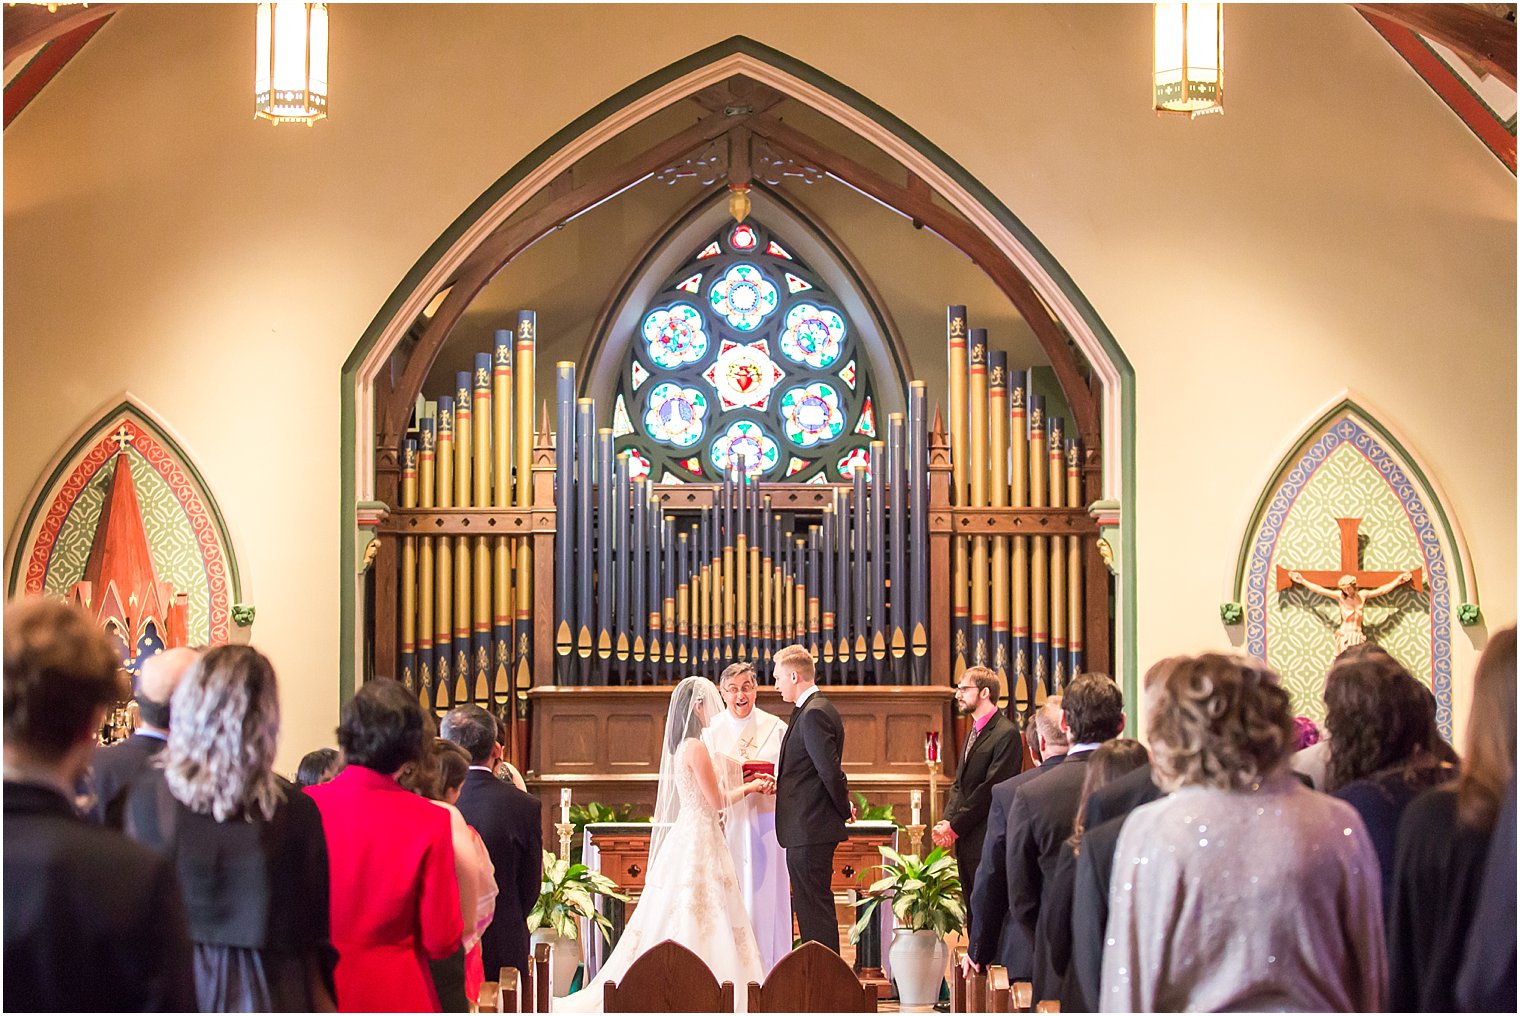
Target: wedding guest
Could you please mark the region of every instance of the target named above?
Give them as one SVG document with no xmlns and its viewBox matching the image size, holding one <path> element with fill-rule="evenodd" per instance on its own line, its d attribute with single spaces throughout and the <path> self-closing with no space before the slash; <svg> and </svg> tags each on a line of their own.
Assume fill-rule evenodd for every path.
<svg viewBox="0 0 1520 1016">
<path fill-rule="evenodd" d="M 1062 725 L 1070 745 L 1065 761 L 1045 776 L 1033 780 L 1016 790 L 1009 813 L 1007 856 L 1010 908 L 1034 944 L 1039 942 L 1043 900 L 1058 860 L 1062 843 L 1072 834 L 1088 759 L 1103 742 L 1120 735 L 1124 727 L 1123 695 L 1117 685 L 1105 674 L 1080 674 L 1069 682 L 1062 697 Z M 1037 984 L 1048 986 L 1054 978 L 1035 963 L 1032 975 Z"/>
<path fill-rule="evenodd" d="M 162 651 L 143 662 L 139 674 L 135 699 L 141 724 L 130 737 L 101 749 L 96 754 L 91 767 L 90 785 L 94 800 L 90 816 L 92 821 L 118 829 L 122 828 L 122 813 L 128 789 L 163 748 L 169 737 L 172 695 L 184 674 L 200 655 L 196 650 L 179 647 Z"/>
<path fill-rule="evenodd" d="M 463 942 L 465 952 L 466 998 L 478 998 L 479 987 L 485 979 L 480 944 L 484 932 L 493 920 L 497 895 L 494 867 L 485 846 L 478 833 L 460 817 L 459 825 L 450 824 L 455 834 L 456 872 L 459 876 L 462 897 L 461 908 L 465 918 L 465 932 Z M 453 814 L 459 815 L 456 805 L 469 770 L 469 754 L 452 742 L 439 738 L 437 744 L 439 803 L 450 808 Z M 473 902 L 473 908 L 466 907 L 463 900 L 468 886 Z M 459 834 L 460 825 L 468 836 L 462 839 Z M 467 859 L 461 865 L 461 854 Z"/>
<path fill-rule="evenodd" d="M 1302 750 L 1319 742 L 1321 738 L 1321 730 L 1309 716 L 1298 715 L 1294 719 L 1295 728 L 1294 751 Z"/>
<path fill-rule="evenodd" d="M 1294 752 L 1290 757 L 1290 767 L 1305 778 L 1313 789 L 1326 791 L 1328 766 L 1332 751 L 1332 738 L 1329 730 L 1323 730 L 1318 741 Z M 1370 654 L 1380 658 L 1393 659 L 1385 650 L 1373 643 L 1361 643 L 1347 649 L 1336 657 L 1326 677 L 1325 685 L 1327 690 L 1336 665 L 1356 660 Z"/>
<path fill-rule="evenodd" d="M 9 1011 L 191 1011 L 196 1005 L 187 922 L 172 862 L 115 831 L 93 827 L 75 815 L 72 789 L 84 775 L 108 709 L 128 692 L 117 650 L 82 610 L 56 601 L 31 599 L 9 603 L 4 612 L 3 995 Z"/>
<path fill-rule="evenodd" d="M 193 661 L 172 697 L 174 721 L 159 763 L 139 777 L 127 797 L 124 815 L 128 835 L 174 859 L 185 898 L 194 948 L 197 1008 L 203 1012 L 333 1011 L 333 955 L 328 932 L 328 861 L 321 816 L 311 800 L 272 771 L 280 724 L 276 676 L 267 658 L 249 646 L 220 646 Z"/>
<path fill-rule="evenodd" d="M 1051 695 L 1026 721 L 1025 740 L 1038 764 L 993 786 L 983 851 L 972 886 L 966 966 L 977 971 L 992 963 L 1004 966 L 1012 980 L 1028 980 L 1032 977 L 1033 945 L 1026 930 L 1013 916 L 1009 904 L 1006 845 L 1008 834 L 1007 815 L 1018 786 L 1047 773 L 1065 759 L 1068 747 L 1065 732 L 1060 729 L 1061 695 Z"/>
<path fill-rule="evenodd" d="M 1395 850 L 1400 818 L 1406 808 L 1422 791 L 1455 778 L 1456 769 L 1439 761 L 1428 749 L 1432 720 L 1421 685 L 1390 655 L 1369 653 L 1336 662 L 1326 683 L 1327 724 L 1337 743 L 1327 769 L 1327 789 L 1359 811 L 1379 859 L 1385 918 L 1390 915 Z"/>
<path fill-rule="evenodd" d="M 469 768 L 457 799 L 458 810 L 483 841 L 494 869 L 497 890 L 495 916 L 481 938 L 481 953 L 484 971 L 494 975 L 504 966 L 514 966 L 525 976 L 528 970 L 530 933 L 525 922 L 540 894 L 542 882 L 542 806 L 537 799 L 493 775 L 502 754 L 495 720 L 488 711 L 473 705 L 453 708 L 442 720 L 442 737 L 460 746 L 469 756 Z"/>
<path fill-rule="evenodd" d="M 416 761 L 405 765 L 396 778 L 398 785 L 416 795 L 439 805 L 441 797 L 441 762 L 433 717 L 424 712 L 426 736 L 422 754 Z M 450 816 L 453 863 L 459 891 L 462 926 L 466 931 L 472 927 L 475 917 L 477 872 L 474 865 L 468 827 L 456 810 L 444 805 Z M 447 957 L 430 959 L 429 967 L 442 1012 L 469 1012 L 470 1000 L 467 987 L 466 951 L 462 941 L 460 947 Z"/>
<path fill-rule="evenodd" d="M 1118 842 L 1099 1003 L 1103 1011 L 1380 1011 L 1386 986 L 1386 958 L 1375 854 L 1358 815 L 1346 804 L 1304 787 L 1284 766 L 1294 738 L 1289 701 L 1274 672 L 1256 660 L 1215 653 L 1172 660 L 1147 691 L 1154 776 L 1170 796 L 1138 808 L 1125 820 Z"/>
<path fill-rule="evenodd" d="M 935 845 L 954 849 L 964 890 L 972 890 L 986 835 L 993 787 L 1016 774 L 1022 763 L 1021 740 L 1013 724 L 997 706 L 1002 690 L 1000 678 L 988 668 L 976 665 L 963 672 L 954 694 L 959 714 L 971 717 L 972 727 L 965 740 L 954 781 L 951 786 L 942 819 L 933 828 L 931 835 Z"/>
<path fill-rule="evenodd" d="M 296 775 L 295 784 L 302 789 L 330 781 L 336 774 L 341 766 L 340 754 L 336 749 L 323 747 L 307 753 L 300 761 Z"/>
<path fill-rule="evenodd" d="M 463 932 L 449 818 L 442 810 L 406 791 L 397 782 L 398 773 L 423 756 L 428 724 L 416 697 L 397 681 L 381 678 L 366 682 L 343 708 L 337 734 L 347 765 L 332 781 L 306 789 L 321 811 L 329 851 L 332 942 L 338 950 L 337 1001 L 342 1011 L 441 1011 L 427 961 L 447 957 L 460 947 Z"/>
<path fill-rule="evenodd" d="M 1456 985 L 1457 1006 L 1461 1011 L 1515 1012 L 1517 996 L 1517 942 L 1515 917 L 1517 908 L 1516 783 L 1512 775 L 1491 839 L 1478 906 L 1469 933 Z"/>
<path fill-rule="evenodd" d="M 1480 902 L 1486 861 L 1506 790 L 1516 771 L 1516 630 L 1510 627 L 1492 635 L 1477 664 L 1467 736 L 1467 754 L 1455 783 L 1426 791 L 1405 809 L 1398 833 L 1389 934 L 1391 980 L 1390 1008 L 1396 1011 L 1449 1011 L 1458 1009 L 1455 989 L 1468 935 Z"/>
<path fill-rule="evenodd" d="M 1035 967 L 1047 980 L 1033 987 L 1039 999 L 1060 998 L 1063 1012 L 1086 1012 L 1092 1008 L 1069 969 L 1072 949 L 1072 911 L 1077 859 L 1081 852 L 1084 833 L 1084 808 L 1093 793 L 1148 762 L 1149 755 L 1144 745 L 1134 739 L 1116 738 L 1101 745 L 1090 757 L 1086 767 L 1072 835 L 1063 842 L 1054 873 L 1042 905 L 1040 940 L 1035 943 Z"/>
</svg>

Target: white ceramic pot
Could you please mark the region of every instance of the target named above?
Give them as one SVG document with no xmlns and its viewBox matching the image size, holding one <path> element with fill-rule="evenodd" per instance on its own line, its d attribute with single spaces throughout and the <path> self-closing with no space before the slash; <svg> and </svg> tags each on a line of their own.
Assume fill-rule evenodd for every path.
<svg viewBox="0 0 1520 1016">
<path fill-rule="evenodd" d="M 554 996 L 561 997 L 569 994 L 574 977 L 583 959 L 581 944 L 578 939 L 561 937 L 553 928 L 540 928 L 531 934 L 531 946 L 535 947 L 540 942 L 548 943 L 552 949 L 551 960 L 552 988 Z"/>
<path fill-rule="evenodd" d="M 948 964 L 949 948 L 937 932 L 929 930 L 914 931 L 900 927 L 895 929 L 888 957 L 902 1008 L 930 1008 L 938 1001 Z"/>
</svg>

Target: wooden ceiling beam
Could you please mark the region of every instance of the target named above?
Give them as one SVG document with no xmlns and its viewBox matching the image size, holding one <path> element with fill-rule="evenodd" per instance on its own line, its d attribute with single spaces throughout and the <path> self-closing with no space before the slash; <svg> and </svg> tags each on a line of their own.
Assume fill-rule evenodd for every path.
<svg viewBox="0 0 1520 1016">
<path fill-rule="evenodd" d="M 1485 71 L 1494 75 L 1512 89 L 1516 89 L 1516 23 L 1461 3 L 1409 4 L 1355 3 L 1351 5 L 1364 14 L 1388 21 L 1447 46 Z"/>
<path fill-rule="evenodd" d="M 5 7 L 3 18 L 4 50 L 4 64 L 8 68 L 14 60 L 82 26 L 113 14 L 124 5 L 117 3 L 95 4 L 85 7 L 66 7 L 50 13 L 44 5 L 18 4 Z"/>
</svg>

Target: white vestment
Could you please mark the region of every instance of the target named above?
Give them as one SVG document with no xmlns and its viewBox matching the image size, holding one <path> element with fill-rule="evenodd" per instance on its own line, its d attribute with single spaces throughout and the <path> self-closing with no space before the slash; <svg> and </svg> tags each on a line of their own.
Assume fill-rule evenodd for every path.
<svg viewBox="0 0 1520 1016">
<path fill-rule="evenodd" d="M 789 883 L 784 852 L 776 840 L 774 795 L 752 794 L 735 803 L 727 813 L 725 833 L 766 973 L 792 949 L 792 914 Z M 787 724 L 757 707 L 742 721 L 726 710 L 702 733 L 718 765 L 723 754 L 739 760 L 758 760 L 779 764 L 780 748 Z"/>
</svg>

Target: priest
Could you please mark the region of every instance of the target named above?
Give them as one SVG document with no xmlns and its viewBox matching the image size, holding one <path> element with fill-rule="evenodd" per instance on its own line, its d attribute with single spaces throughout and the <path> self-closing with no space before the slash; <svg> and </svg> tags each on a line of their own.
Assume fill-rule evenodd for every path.
<svg viewBox="0 0 1520 1016">
<path fill-rule="evenodd" d="M 753 924 L 764 970 L 768 972 L 791 949 L 792 929 L 790 891 L 784 852 L 777 842 L 775 817 L 776 797 L 766 794 L 752 794 L 741 798 L 728 809 L 725 831 L 746 905 Z M 770 763 L 774 774 L 787 724 L 756 706 L 757 684 L 754 665 L 740 661 L 725 669 L 720 678 L 720 690 L 727 708 L 708 726 L 703 735 L 717 765 L 741 770 L 745 763 Z"/>
</svg>

